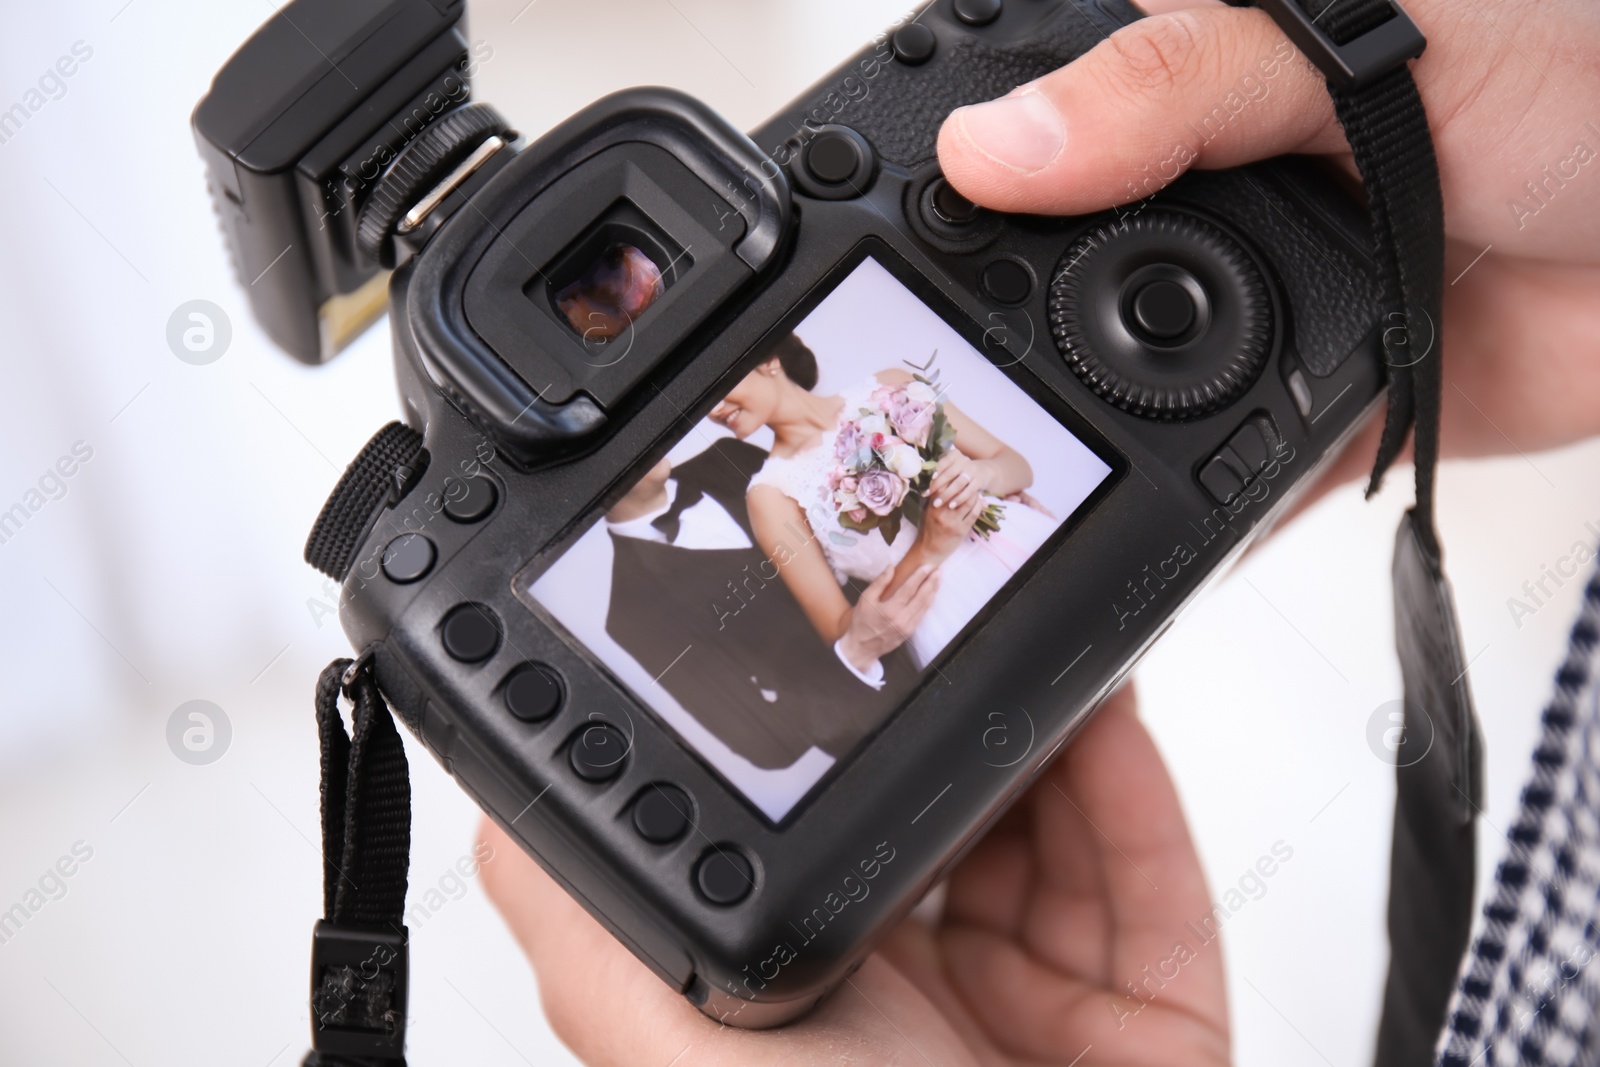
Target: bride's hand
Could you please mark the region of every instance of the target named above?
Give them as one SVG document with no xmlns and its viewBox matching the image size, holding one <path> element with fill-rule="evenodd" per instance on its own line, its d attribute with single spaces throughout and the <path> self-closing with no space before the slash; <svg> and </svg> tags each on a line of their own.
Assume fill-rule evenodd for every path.
<svg viewBox="0 0 1600 1067">
<path fill-rule="evenodd" d="M 973 459 L 955 448 L 950 448 L 940 459 L 924 495 L 928 502 L 927 508 L 963 511 L 975 499 L 990 488 L 990 469 L 983 461 Z"/>
</svg>

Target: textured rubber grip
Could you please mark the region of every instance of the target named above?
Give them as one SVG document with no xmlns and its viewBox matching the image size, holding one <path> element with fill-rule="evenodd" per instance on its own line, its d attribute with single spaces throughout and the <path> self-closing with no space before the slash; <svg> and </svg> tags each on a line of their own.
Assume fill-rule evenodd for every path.
<svg viewBox="0 0 1600 1067">
<path fill-rule="evenodd" d="M 1019 85 L 1049 73 L 1096 46 L 1120 25 L 1092 2 L 1062 2 L 1059 10 L 1023 42 L 992 42 L 971 34 L 942 44 L 933 61 L 925 66 L 910 66 L 889 60 L 871 81 L 869 95 L 859 108 L 850 109 L 838 119 L 866 137 L 885 161 L 912 168 L 933 158 L 939 127 L 954 108 L 1002 96 Z"/>
</svg>

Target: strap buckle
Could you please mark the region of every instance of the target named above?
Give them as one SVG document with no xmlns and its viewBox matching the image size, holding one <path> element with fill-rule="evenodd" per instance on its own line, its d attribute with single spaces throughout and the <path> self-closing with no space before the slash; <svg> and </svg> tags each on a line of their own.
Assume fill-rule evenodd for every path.
<svg viewBox="0 0 1600 1067">
<path fill-rule="evenodd" d="M 1334 88 L 1347 91 L 1363 88 L 1423 53 L 1427 40 L 1415 23 L 1396 0 L 1390 0 L 1393 16 L 1367 32 L 1344 44 L 1334 42 L 1301 5 L 1299 0 L 1256 0 L 1259 7 L 1268 13 L 1296 46 L 1324 75 Z"/>
<path fill-rule="evenodd" d="M 311 978 L 312 1046 L 315 1052 L 342 1056 L 400 1060 L 403 1056 L 408 987 L 408 954 L 405 928 L 392 932 L 356 929 L 319 919 L 314 930 Z"/>
</svg>

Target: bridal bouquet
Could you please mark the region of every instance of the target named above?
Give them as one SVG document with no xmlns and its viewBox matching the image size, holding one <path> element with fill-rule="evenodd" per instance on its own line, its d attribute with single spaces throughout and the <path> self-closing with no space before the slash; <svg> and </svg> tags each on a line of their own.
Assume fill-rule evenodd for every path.
<svg viewBox="0 0 1600 1067">
<path fill-rule="evenodd" d="M 826 480 L 843 527 L 864 532 L 879 528 L 887 542 L 894 543 L 903 519 L 919 525 L 922 516 L 923 498 L 940 459 L 952 448 L 957 432 L 946 418 L 937 370 L 928 375 L 916 373 L 910 382 L 897 386 L 878 386 L 854 417 L 843 419 L 835 442 L 835 463 Z M 980 513 L 973 530 L 986 540 L 999 526 L 1004 506 L 991 503 Z"/>
</svg>

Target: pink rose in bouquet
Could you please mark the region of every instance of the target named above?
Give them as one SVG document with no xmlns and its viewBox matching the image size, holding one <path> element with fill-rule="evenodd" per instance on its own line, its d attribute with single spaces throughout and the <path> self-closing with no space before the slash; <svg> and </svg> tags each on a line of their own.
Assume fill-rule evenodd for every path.
<svg viewBox="0 0 1600 1067">
<path fill-rule="evenodd" d="M 858 480 L 856 495 L 859 502 L 875 515 L 882 517 L 886 516 L 901 504 L 909 487 L 905 479 L 887 469 L 875 468 L 863 473 Z"/>
<path fill-rule="evenodd" d="M 928 376 L 919 373 L 903 385 L 879 385 L 854 417 L 842 419 L 834 444 L 835 466 L 826 477 L 842 526 L 864 532 L 879 528 L 888 542 L 896 540 L 902 519 L 921 522 L 922 498 L 940 458 L 953 446 L 956 432 L 947 419 L 937 381 L 937 371 Z M 985 538 L 999 528 L 1004 505 L 990 503 L 974 524 L 974 532 Z"/>
</svg>

